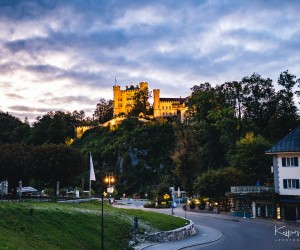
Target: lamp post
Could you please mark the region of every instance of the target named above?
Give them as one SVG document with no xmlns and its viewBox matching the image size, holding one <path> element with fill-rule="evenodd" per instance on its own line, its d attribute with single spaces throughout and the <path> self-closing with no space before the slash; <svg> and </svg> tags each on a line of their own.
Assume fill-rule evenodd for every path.
<svg viewBox="0 0 300 250">
<path fill-rule="evenodd" d="M 102 199 L 102 209 L 101 218 L 102 216 L 101 226 L 102 230 L 101 231 L 101 247 L 102 245 L 101 249 L 104 250 L 104 230 L 103 232 L 104 228 L 104 221 L 103 210 L 104 196 L 104 192 L 103 192 L 101 197 Z"/>
<path fill-rule="evenodd" d="M 102 226 L 101 235 L 101 244 L 102 248 L 100 249 L 104 250 L 104 210 L 103 206 L 104 200 L 104 196 L 106 196 L 108 192 L 109 194 L 113 193 L 114 189 L 113 183 L 115 182 L 115 179 L 112 172 L 108 172 L 107 174 L 106 172 L 106 176 L 104 180 L 105 183 L 108 183 L 107 193 L 103 192 L 102 195 L 102 211 L 101 215 L 102 217 L 102 221 L 101 228 Z"/>
<path fill-rule="evenodd" d="M 113 193 L 114 189 L 114 185 L 113 184 L 115 181 L 114 177 L 112 172 L 107 172 L 106 175 L 105 182 L 109 184 L 108 185 L 107 192 L 109 193 Z"/>
</svg>

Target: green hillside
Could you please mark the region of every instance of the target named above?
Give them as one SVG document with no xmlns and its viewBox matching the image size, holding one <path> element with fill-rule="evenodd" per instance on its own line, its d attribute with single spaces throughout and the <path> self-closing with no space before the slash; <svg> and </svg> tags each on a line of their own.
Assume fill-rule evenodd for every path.
<svg viewBox="0 0 300 250">
<path fill-rule="evenodd" d="M 26 250 L 37 249 L 50 250 L 59 249 L 100 249 L 101 245 L 101 202 L 97 201 L 75 204 L 41 203 L 18 203 L 4 202 L 0 203 L 0 232 L 0 249 Z M 120 209 L 109 206 L 105 204 L 104 209 L 104 241 L 105 249 L 117 250 L 122 249 L 128 249 L 128 243 L 131 238 L 130 230 L 133 225 L 134 217 L 138 217 L 140 221 L 141 230 L 169 230 L 180 227 L 185 225 L 185 220 L 172 216 L 138 210 L 128 209 Z"/>
<path fill-rule="evenodd" d="M 138 193 L 141 194 L 148 193 L 149 195 L 153 185 L 157 185 L 166 181 L 168 187 L 180 183 L 174 183 L 175 179 L 172 172 L 173 168 L 170 152 L 175 148 L 175 138 L 173 126 L 171 122 L 166 122 L 154 121 L 147 123 L 141 123 L 136 119 L 127 119 L 113 131 L 102 127 L 97 127 L 86 132 L 83 137 L 75 141 L 72 147 L 79 149 L 83 155 L 88 155 L 92 153 L 96 177 L 100 182 L 93 183 L 96 193 L 100 192 L 105 187 L 101 186 L 101 180 L 106 172 L 113 172 L 117 179 L 116 188 L 121 196 L 123 193 L 130 194 Z M 85 178 L 88 179 L 88 166 L 87 169 Z M 88 161 L 85 165 L 89 166 Z"/>
</svg>

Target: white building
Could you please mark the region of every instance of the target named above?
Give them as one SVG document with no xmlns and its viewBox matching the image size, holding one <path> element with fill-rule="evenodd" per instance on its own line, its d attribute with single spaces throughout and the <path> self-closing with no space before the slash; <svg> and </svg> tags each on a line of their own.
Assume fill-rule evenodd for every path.
<svg viewBox="0 0 300 250">
<path fill-rule="evenodd" d="M 300 125 L 286 136 L 278 142 L 265 153 L 273 156 L 274 184 L 275 191 L 279 196 L 277 207 L 277 218 L 283 218 L 286 220 L 290 220 L 294 221 L 300 218 L 300 189 L 299 185 L 300 177 L 300 168 L 299 164 L 300 152 Z"/>
</svg>

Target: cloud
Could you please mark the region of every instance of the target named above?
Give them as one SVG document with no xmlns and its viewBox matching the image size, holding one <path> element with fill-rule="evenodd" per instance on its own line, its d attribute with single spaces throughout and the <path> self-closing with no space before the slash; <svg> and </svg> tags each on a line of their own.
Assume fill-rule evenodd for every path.
<svg viewBox="0 0 300 250">
<path fill-rule="evenodd" d="M 276 82 L 280 72 L 289 69 L 294 75 L 299 71 L 300 7 L 298 1 L 235 1 L 231 0 L 221 1 L 217 0 L 195 1 L 154 1 L 135 0 L 131 1 L 81 0 L 64 1 L 54 0 L 15 0 L 0 2 L 0 89 L 1 107 L 4 111 L 17 112 L 13 107 L 21 107 L 18 117 L 27 106 L 28 113 L 33 112 L 31 117 L 49 110 L 84 110 L 90 115 L 100 98 L 112 99 L 112 88 L 116 77 L 118 84 L 124 88 L 131 83 L 137 84 L 142 81 L 148 81 L 150 89 L 160 87 L 162 96 L 166 97 L 189 96 L 191 87 L 202 82 L 209 82 L 213 85 L 235 80 L 239 80 L 256 72 L 265 77 L 270 77 Z M 39 106 L 40 110 L 30 108 Z"/>
<path fill-rule="evenodd" d="M 91 105 L 95 104 L 96 107 L 95 101 L 96 102 L 99 100 L 92 99 L 86 96 L 69 96 L 57 97 L 52 95 L 52 97 L 48 98 L 47 97 L 39 100 L 38 101 L 42 103 L 56 105 L 72 104 L 76 103 L 80 104 L 81 103 L 85 103 L 85 105 Z"/>
<path fill-rule="evenodd" d="M 14 111 L 30 112 L 47 112 L 52 111 L 46 108 L 29 107 L 27 106 L 11 106 L 9 107 L 8 108 Z"/>
<path fill-rule="evenodd" d="M 9 93 L 5 95 L 9 98 L 16 99 L 24 99 L 24 97 L 14 93 Z"/>
</svg>

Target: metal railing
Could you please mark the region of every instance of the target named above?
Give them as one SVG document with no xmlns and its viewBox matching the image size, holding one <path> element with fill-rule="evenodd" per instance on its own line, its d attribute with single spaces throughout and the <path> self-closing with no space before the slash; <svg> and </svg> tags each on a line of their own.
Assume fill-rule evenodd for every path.
<svg viewBox="0 0 300 250">
<path fill-rule="evenodd" d="M 274 187 L 260 186 L 238 186 L 234 187 L 231 187 L 231 193 L 251 193 L 268 192 L 274 192 Z"/>
</svg>

